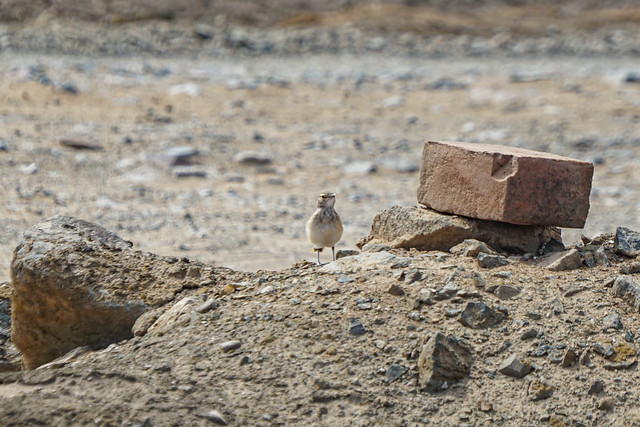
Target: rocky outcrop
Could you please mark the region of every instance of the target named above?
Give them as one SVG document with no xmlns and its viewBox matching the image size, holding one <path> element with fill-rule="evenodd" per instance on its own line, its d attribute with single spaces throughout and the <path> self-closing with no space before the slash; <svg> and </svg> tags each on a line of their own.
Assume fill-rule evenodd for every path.
<svg viewBox="0 0 640 427">
<path fill-rule="evenodd" d="M 422 250 L 438 250 L 447 251 L 467 239 L 474 239 L 484 242 L 496 250 L 513 253 L 535 253 L 553 241 L 561 241 L 560 231 L 554 227 L 514 225 L 492 221 L 488 221 L 441 213 L 427 208 L 402 206 L 393 206 L 392 208 L 382 211 L 374 217 L 370 234 L 356 245 L 366 251 L 365 245 L 383 244 L 396 248 L 416 248 Z"/>
<path fill-rule="evenodd" d="M 589 198 L 593 173 L 593 164 L 552 154 L 504 146 L 455 142 L 427 141 L 424 146 L 417 202 L 436 210 L 481 219 L 525 225 L 544 225 L 579 228 L 584 226 L 589 209 Z"/>
<path fill-rule="evenodd" d="M 57 216 L 46 220 L 27 230 L 14 252 L 11 268 L 11 273 L 14 289 L 12 297 L 12 340 L 22 354 L 24 368 L 32 369 L 57 358 L 77 347 L 87 346 L 95 349 L 132 336 L 132 327 L 137 318 L 147 310 L 171 300 L 183 289 L 215 282 L 212 268 L 171 257 L 161 257 L 132 249 L 132 244 L 100 226 L 76 218 Z"/>
</svg>

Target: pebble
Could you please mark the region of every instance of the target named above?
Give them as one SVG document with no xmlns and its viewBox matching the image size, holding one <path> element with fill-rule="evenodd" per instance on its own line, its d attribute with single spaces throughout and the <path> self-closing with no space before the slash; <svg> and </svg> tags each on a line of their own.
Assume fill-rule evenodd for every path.
<svg viewBox="0 0 640 427">
<path fill-rule="evenodd" d="M 640 254 L 640 233 L 624 227 L 617 227 L 614 242 L 614 248 L 616 253 L 629 257 L 634 257 Z"/>
<path fill-rule="evenodd" d="M 548 269 L 552 271 L 563 271 L 572 270 L 578 268 L 582 265 L 582 260 L 579 251 L 576 249 L 572 249 L 567 251 L 555 253 L 549 256 L 547 259 L 543 261 L 541 265 Z"/>
<path fill-rule="evenodd" d="M 531 372 L 533 369 L 530 362 L 526 361 L 522 361 L 517 354 L 512 354 L 503 361 L 498 369 L 499 372 L 505 375 L 510 376 L 517 378 L 522 378 Z"/>
<path fill-rule="evenodd" d="M 349 324 L 348 328 L 349 334 L 356 336 L 361 336 L 365 334 L 366 330 L 361 322 L 356 318 L 352 318 L 349 320 Z"/>
<path fill-rule="evenodd" d="M 391 364 L 385 373 L 385 382 L 389 383 L 394 381 L 398 379 L 404 375 L 408 370 L 408 369 L 401 365 L 397 364 Z"/>
<path fill-rule="evenodd" d="M 209 411 L 205 413 L 199 414 L 199 416 L 219 425 L 226 425 L 228 424 L 226 420 L 224 418 L 218 411 L 214 410 L 209 410 Z"/>
<path fill-rule="evenodd" d="M 561 361 L 561 366 L 564 368 L 568 368 L 574 366 L 578 361 L 578 357 L 575 351 L 571 349 L 567 349 Z"/>
<path fill-rule="evenodd" d="M 32 175 L 37 173 L 38 172 L 38 168 L 37 164 L 34 162 L 29 164 L 21 166 L 19 168 L 22 173 L 26 175 Z"/>
<path fill-rule="evenodd" d="M 231 341 L 227 341 L 220 344 L 220 348 L 225 352 L 227 352 L 235 350 L 240 348 L 241 346 L 241 341 L 237 340 L 229 340 Z"/>
<path fill-rule="evenodd" d="M 502 285 L 497 287 L 494 293 L 497 297 L 504 300 L 513 298 L 514 297 L 520 294 L 520 290 L 511 286 L 506 285 Z"/>
<path fill-rule="evenodd" d="M 605 411 L 611 411 L 615 408 L 615 404 L 612 398 L 610 397 L 605 397 L 598 402 L 596 406 L 598 410 L 599 409 Z"/>
<path fill-rule="evenodd" d="M 405 292 L 403 288 L 395 284 L 392 284 L 387 291 L 390 294 L 396 296 L 404 296 L 405 294 Z"/>
<path fill-rule="evenodd" d="M 509 265 L 509 260 L 503 256 L 499 255 L 494 255 L 480 252 L 477 257 L 477 261 L 479 266 L 483 268 L 493 268 L 501 266 Z"/>
<path fill-rule="evenodd" d="M 171 147 L 165 150 L 162 155 L 163 159 L 171 166 L 176 166 L 191 165 L 193 158 L 199 154 L 198 150 L 196 148 L 189 146 L 177 146 L 175 147 Z"/>
<path fill-rule="evenodd" d="M 599 394 L 604 391 L 605 383 L 597 378 L 592 384 L 589 389 L 588 392 L 589 395 L 595 395 Z"/>
<path fill-rule="evenodd" d="M 202 92 L 202 87 L 195 83 L 184 83 L 182 84 L 174 85 L 170 87 L 167 92 L 170 96 L 181 95 L 186 95 L 190 97 L 195 98 L 200 96 Z"/>
<path fill-rule="evenodd" d="M 532 401 L 536 401 L 545 399 L 550 397 L 553 393 L 553 387 L 546 379 L 540 378 L 535 378 L 529 385 L 528 393 L 529 397 Z"/>
<path fill-rule="evenodd" d="M 459 321 L 465 326 L 475 329 L 481 329 L 495 326 L 504 320 L 507 316 L 506 309 L 498 310 L 494 310 L 482 302 L 469 302 L 461 314 Z"/>
<path fill-rule="evenodd" d="M 609 329 L 621 330 L 623 329 L 623 325 L 620 316 L 616 313 L 611 313 L 603 318 L 603 329 L 606 333 Z"/>
<path fill-rule="evenodd" d="M 273 163 L 273 155 L 268 152 L 263 152 L 247 150 L 248 151 L 241 151 L 237 153 L 233 156 L 233 161 L 240 164 L 245 165 L 267 165 Z"/>
<path fill-rule="evenodd" d="M 532 339 L 538 337 L 539 332 L 538 331 L 538 330 L 534 328 L 530 328 L 522 333 L 520 337 L 521 340 L 525 340 Z"/>
<path fill-rule="evenodd" d="M 195 311 L 199 313 L 205 313 L 209 311 L 217 306 L 216 300 L 214 299 L 208 299 L 207 301 L 195 308 Z"/>
<path fill-rule="evenodd" d="M 382 105 L 386 108 L 390 108 L 401 107 L 403 106 L 405 101 L 403 97 L 398 95 L 394 96 L 391 96 L 384 99 Z"/>
<path fill-rule="evenodd" d="M 345 275 L 342 275 L 338 277 L 337 281 L 340 283 L 349 283 L 354 282 L 354 279 L 350 277 Z"/>
<path fill-rule="evenodd" d="M 355 161 L 347 164 L 342 167 L 342 172 L 347 175 L 362 176 L 368 175 L 376 172 L 376 167 L 374 163 L 369 161 Z"/>
</svg>

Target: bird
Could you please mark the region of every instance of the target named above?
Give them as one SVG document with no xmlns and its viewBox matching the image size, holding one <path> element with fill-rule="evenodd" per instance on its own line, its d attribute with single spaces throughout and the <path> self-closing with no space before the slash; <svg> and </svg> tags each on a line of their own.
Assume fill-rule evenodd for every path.
<svg viewBox="0 0 640 427">
<path fill-rule="evenodd" d="M 318 265 L 320 265 L 320 254 L 325 247 L 331 247 L 334 261 L 335 261 L 335 246 L 342 236 L 343 230 L 343 225 L 339 214 L 335 211 L 334 207 L 336 195 L 330 192 L 324 192 L 319 195 L 317 203 L 317 208 L 306 223 L 306 232 L 309 239 L 314 248 L 314 252 L 318 252 Z"/>
</svg>

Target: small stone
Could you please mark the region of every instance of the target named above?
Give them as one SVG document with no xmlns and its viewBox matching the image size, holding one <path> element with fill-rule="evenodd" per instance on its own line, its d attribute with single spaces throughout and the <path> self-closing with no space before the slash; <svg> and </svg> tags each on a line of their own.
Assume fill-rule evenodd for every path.
<svg viewBox="0 0 640 427">
<path fill-rule="evenodd" d="M 630 331 L 628 330 L 626 331 L 625 332 L 625 341 L 630 342 L 628 343 L 633 343 L 635 340 L 634 334 Z"/>
<path fill-rule="evenodd" d="M 578 268 L 582 265 L 582 260 L 579 251 L 576 249 L 572 249 L 567 251 L 553 253 L 544 260 L 540 265 L 552 271 L 561 271 L 572 270 Z"/>
<path fill-rule="evenodd" d="M 421 389 L 425 389 L 432 392 L 440 391 L 447 388 L 452 384 L 468 376 L 472 362 L 472 350 L 457 338 L 453 336 L 448 337 L 438 332 L 430 338 L 421 351 L 418 361 L 419 384 Z"/>
<path fill-rule="evenodd" d="M 240 348 L 241 346 L 241 341 L 237 340 L 231 340 L 222 343 L 219 345 L 221 349 L 225 352 L 229 352 Z"/>
<path fill-rule="evenodd" d="M 640 262 L 634 262 L 629 265 L 626 265 L 621 268 L 620 271 L 623 274 L 633 274 L 640 273 Z"/>
<path fill-rule="evenodd" d="M 608 360 L 604 363 L 603 367 L 608 370 L 612 370 L 627 369 L 635 365 L 637 360 L 637 352 L 635 348 L 628 343 L 620 342 L 613 347 L 614 351 L 612 355 L 608 357 Z"/>
<path fill-rule="evenodd" d="M 478 288 L 483 289 L 486 287 L 486 281 L 482 275 L 482 274 L 477 271 L 474 270 L 472 273 L 473 277 L 473 282 L 474 286 Z"/>
<path fill-rule="evenodd" d="M 376 167 L 373 162 L 365 161 L 356 161 L 349 163 L 342 167 L 342 172 L 346 175 L 354 175 L 363 176 L 377 172 L 376 171 Z"/>
<path fill-rule="evenodd" d="M 390 294 L 396 296 L 404 296 L 405 294 L 405 292 L 402 287 L 399 286 L 395 284 L 392 284 L 387 291 Z"/>
<path fill-rule="evenodd" d="M 345 275 L 342 275 L 337 278 L 338 283 L 350 283 L 355 281 L 354 279 L 350 277 Z"/>
<path fill-rule="evenodd" d="M 408 370 L 408 369 L 401 365 L 395 364 L 391 364 L 387 370 L 385 374 L 385 382 L 389 383 L 394 381 L 398 379 L 404 375 Z"/>
<path fill-rule="evenodd" d="M 388 97 L 383 100 L 383 106 L 387 108 L 403 107 L 404 103 L 404 99 L 402 96 L 396 95 L 397 96 L 392 96 Z"/>
<path fill-rule="evenodd" d="M 584 350 L 580 356 L 579 360 L 579 364 L 583 366 L 592 367 L 593 365 L 591 361 L 591 351 L 589 350 Z"/>
<path fill-rule="evenodd" d="M 412 269 L 405 273 L 405 275 L 404 280 L 406 284 L 411 284 L 422 279 L 422 274 L 420 271 L 416 269 Z"/>
<path fill-rule="evenodd" d="M 195 311 L 202 314 L 207 312 L 216 307 L 217 304 L 215 299 L 208 299 L 207 301 L 200 305 L 195 308 Z"/>
<path fill-rule="evenodd" d="M 475 329 L 482 329 L 495 326 L 501 322 L 506 318 L 506 310 L 502 311 L 493 310 L 483 302 L 469 302 L 461 314 L 459 321 L 465 326 Z"/>
<path fill-rule="evenodd" d="M 614 355 L 615 351 L 613 345 L 600 342 L 594 342 L 596 343 L 592 344 L 591 348 L 594 352 L 599 354 L 605 357 L 609 357 Z"/>
<path fill-rule="evenodd" d="M 90 135 L 73 135 L 60 139 L 60 145 L 78 150 L 100 151 L 104 149 L 98 142 L 97 138 Z"/>
<path fill-rule="evenodd" d="M 532 339 L 537 337 L 539 333 L 537 329 L 533 328 L 530 328 L 522 333 L 520 337 L 521 340 L 525 340 Z"/>
<path fill-rule="evenodd" d="M 261 166 L 271 164 L 273 161 L 273 155 L 267 152 L 249 151 L 243 151 L 236 153 L 233 157 L 234 162 L 238 163 L 242 165 L 254 165 Z"/>
<path fill-rule="evenodd" d="M 192 98 L 195 98 L 200 96 L 202 92 L 202 87 L 198 84 L 190 82 L 179 84 L 170 86 L 167 92 L 170 96 L 182 95 L 186 95 Z"/>
<path fill-rule="evenodd" d="M 502 285 L 497 287 L 494 293 L 497 297 L 504 300 L 512 298 L 520 294 L 520 290 L 516 288 L 506 285 Z"/>
<path fill-rule="evenodd" d="M 556 298 L 551 301 L 550 306 L 551 304 L 552 313 L 555 315 L 559 315 L 563 313 L 564 313 L 564 307 L 562 303 Z"/>
<path fill-rule="evenodd" d="M 265 295 L 273 293 L 275 290 L 274 286 L 270 285 L 267 285 L 258 291 L 258 295 Z"/>
<path fill-rule="evenodd" d="M 535 378 L 529 385 L 528 393 L 529 397 L 532 401 L 536 401 L 545 399 L 550 397 L 553 393 L 553 386 L 546 380 L 542 378 Z"/>
<path fill-rule="evenodd" d="M 640 252 L 640 233 L 637 232 L 624 227 L 617 227 L 615 237 L 614 244 L 615 252 L 618 254 L 630 257 L 636 257 Z"/>
<path fill-rule="evenodd" d="M 493 268 L 501 266 L 509 265 L 509 260 L 503 256 L 499 255 L 494 255 L 480 252 L 477 257 L 478 265 L 483 268 Z"/>
<path fill-rule="evenodd" d="M 456 308 L 446 308 L 445 311 L 445 316 L 448 317 L 455 317 L 459 315 L 462 311 L 462 309 L 460 308 L 454 307 Z"/>
<path fill-rule="evenodd" d="M 577 355 L 574 350 L 570 349 L 567 349 L 563 357 L 561 362 L 561 366 L 564 368 L 568 368 L 573 366 L 578 362 L 578 358 Z"/>
<path fill-rule="evenodd" d="M 20 166 L 20 170 L 23 174 L 28 175 L 36 174 L 38 172 L 38 168 L 37 164 L 34 162 L 27 165 Z"/>
<path fill-rule="evenodd" d="M 170 147 L 163 152 L 162 157 L 165 162 L 171 166 L 184 166 L 191 165 L 193 161 L 193 157 L 197 156 L 199 154 L 198 150 L 192 147 L 188 146 L 178 146 L 174 147 Z"/>
<path fill-rule="evenodd" d="M 540 313 L 530 311 L 526 313 L 525 316 L 533 320 L 540 320 L 542 316 L 541 315 Z"/>
<path fill-rule="evenodd" d="M 623 325 L 620 316 L 616 313 L 611 313 L 603 318 L 603 329 L 605 332 L 610 329 L 621 330 L 623 329 Z"/>
<path fill-rule="evenodd" d="M 608 257 L 607 256 L 604 247 L 599 247 L 596 251 L 594 256 L 596 265 L 607 266 L 609 265 Z"/>
<path fill-rule="evenodd" d="M 199 416 L 219 425 L 226 425 L 228 424 L 224 418 L 218 411 L 214 410 L 211 410 L 205 413 L 199 414 L 198 413 Z"/>
<path fill-rule="evenodd" d="M 339 259 L 351 256 L 359 255 L 357 254 L 361 253 L 357 250 L 341 249 L 336 252 L 336 259 Z"/>
<path fill-rule="evenodd" d="M 460 254 L 466 256 L 473 257 L 477 257 L 479 253 L 495 254 L 495 251 L 489 247 L 486 243 L 475 239 L 465 239 L 463 242 L 451 248 L 450 251 L 453 254 Z"/>
<path fill-rule="evenodd" d="M 356 336 L 361 336 L 365 334 L 366 330 L 361 322 L 356 318 L 351 318 L 349 322 L 349 328 L 348 326 L 349 334 Z"/>
<path fill-rule="evenodd" d="M 589 251 L 588 251 L 581 254 L 583 262 L 587 267 L 592 268 L 595 266 L 596 262 L 595 257 L 593 253 Z"/>
<path fill-rule="evenodd" d="M 510 376 L 517 378 L 522 378 L 532 371 L 533 369 L 530 362 L 526 361 L 522 362 L 517 354 L 512 354 L 503 361 L 498 369 L 501 373 L 505 375 Z"/>
<path fill-rule="evenodd" d="M 598 402 L 596 406 L 598 410 L 599 409 L 605 411 L 611 411 L 615 408 L 615 404 L 612 398 L 610 397 L 605 397 Z"/>
<path fill-rule="evenodd" d="M 605 384 L 600 380 L 598 379 L 593 382 L 588 391 L 589 396 L 590 395 L 596 395 L 602 393 L 604 390 Z"/>
<path fill-rule="evenodd" d="M 612 289 L 615 295 L 622 298 L 632 305 L 633 309 L 640 312 L 640 285 L 629 275 L 621 275 L 616 278 L 613 284 Z"/>
</svg>

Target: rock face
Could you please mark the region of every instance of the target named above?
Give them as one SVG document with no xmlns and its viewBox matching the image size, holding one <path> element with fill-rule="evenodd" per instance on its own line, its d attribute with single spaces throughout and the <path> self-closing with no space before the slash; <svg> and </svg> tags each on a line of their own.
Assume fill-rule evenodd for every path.
<svg viewBox="0 0 640 427">
<path fill-rule="evenodd" d="M 567 251 L 558 252 L 551 255 L 540 264 L 542 266 L 552 271 L 561 271 L 572 270 L 578 268 L 582 265 L 582 260 L 579 251 L 576 249 L 571 249 Z"/>
<path fill-rule="evenodd" d="M 361 248 L 366 244 L 383 244 L 397 248 L 416 248 L 422 250 L 438 250 L 447 251 L 467 239 L 475 239 L 486 243 L 495 249 L 513 253 L 528 253 L 535 252 L 554 239 L 561 241 L 560 232 L 557 228 L 542 226 L 525 226 L 480 220 L 442 213 L 419 207 L 394 206 L 377 214 L 374 218 L 369 235 L 356 245 Z"/>
<path fill-rule="evenodd" d="M 421 388 L 433 392 L 441 390 L 452 383 L 464 378 L 468 375 L 472 362 L 472 352 L 467 346 L 455 337 L 447 337 L 439 332 L 430 338 L 422 350 L 418 360 L 419 380 Z"/>
<path fill-rule="evenodd" d="M 101 227 L 76 218 L 57 216 L 46 220 L 27 230 L 14 252 L 11 268 L 11 275 L 14 288 L 12 299 L 12 340 L 23 356 L 24 368 L 32 369 L 57 358 L 77 347 L 86 346 L 96 349 L 132 336 L 132 327 L 137 318 L 149 308 L 155 307 L 173 299 L 176 293 L 185 288 L 214 283 L 213 275 L 200 265 L 171 258 L 165 258 L 133 250 L 130 243 Z"/>
<path fill-rule="evenodd" d="M 424 146 L 417 202 L 436 210 L 474 218 L 526 225 L 550 225 L 574 228 L 583 228 L 589 209 L 589 198 L 593 173 L 593 164 L 556 155 L 504 146 L 453 142 L 427 141 Z"/>
</svg>

